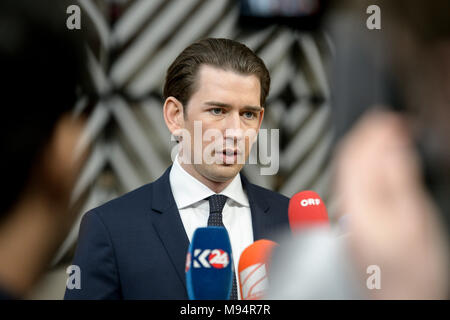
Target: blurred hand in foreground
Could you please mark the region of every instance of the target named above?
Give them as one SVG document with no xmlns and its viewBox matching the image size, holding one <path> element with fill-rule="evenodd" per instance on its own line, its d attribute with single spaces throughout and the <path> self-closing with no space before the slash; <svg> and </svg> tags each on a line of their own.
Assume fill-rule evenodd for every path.
<svg viewBox="0 0 450 320">
<path fill-rule="evenodd" d="M 405 121 L 400 115 L 384 111 L 376 111 L 367 113 L 337 148 L 335 189 L 341 205 L 339 212 L 348 215 L 349 246 L 363 284 L 370 275 L 365 272 L 369 265 L 379 265 L 381 272 L 381 289 L 367 290 L 368 297 L 376 299 L 443 299 L 448 298 L 449 277 L 448 242 L 439 218 L 439 212 L 425 189 L 421 180 L 420 161 L 413 147 L 412 140 Z"/>
</svg>

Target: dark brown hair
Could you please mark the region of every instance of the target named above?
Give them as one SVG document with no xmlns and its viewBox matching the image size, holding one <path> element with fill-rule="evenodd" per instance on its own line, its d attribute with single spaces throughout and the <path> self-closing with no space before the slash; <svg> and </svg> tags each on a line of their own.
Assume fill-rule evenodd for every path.
<svg viewBox="0 0 450 320">
<path fill-rule="evenodd" d="M 229 39 L 207 38 L 196 42 L 190 45 L 180 53 L 168 69 L 163 92 L 164 100 L 171 96 L 177 98 L 185 107 L 196 88 L 196 80 L 199 67 L 204 64 L 246 75 L 254 75 L 259 77 L 261 87 L 260 102 L 263 107 L 270 88 L 270 75 L 263 61 L 251 50 L 246 46 L 238 42 Z"/>
</svg>

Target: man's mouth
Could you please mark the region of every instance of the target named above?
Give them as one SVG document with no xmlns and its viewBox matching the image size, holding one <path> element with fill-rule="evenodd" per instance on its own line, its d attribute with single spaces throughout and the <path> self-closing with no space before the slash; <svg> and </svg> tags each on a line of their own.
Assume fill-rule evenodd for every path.
<svg viewBox="0 0 450 320">
<path fill-rule="evenodd" d="M 223 149 L 222 152 L 217 152 L 216 154 L 222 157 L 222 160 L 224 164 L 233 164 L 237 163 L 238 157 L 238 156 L 242 154 L 242 153 L 240 150 L 236 149 Z"/>
</svg>

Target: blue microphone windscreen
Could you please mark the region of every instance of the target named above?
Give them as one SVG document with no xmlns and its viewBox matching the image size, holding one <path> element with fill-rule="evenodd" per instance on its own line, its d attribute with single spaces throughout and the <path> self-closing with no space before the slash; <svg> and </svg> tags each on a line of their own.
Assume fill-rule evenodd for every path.
<svg viewBox="0 0 450 320">
<path fill-rule="evenodd" d="M 228 233 L 224 227 L 207 227 L 205 228 L 199 228 L 195 230 L 187 255 L 186 264 L 186 282 L 189 299 L 194 300 L 228 300 L 231 293 L 233 270 L 232 251 Z"/>
</svg>

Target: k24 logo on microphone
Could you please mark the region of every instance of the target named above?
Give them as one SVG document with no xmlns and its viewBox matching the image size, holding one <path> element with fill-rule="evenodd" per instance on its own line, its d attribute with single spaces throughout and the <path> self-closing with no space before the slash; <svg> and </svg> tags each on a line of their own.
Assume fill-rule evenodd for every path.
<svg viewBox="0 0 450 320">
<path fill-rule="evenodd" d="M 193 258 L 189 252 L 187 256 L 186 267 L 187 272 L 192 264 L 192 268 L 209 268 L 214 267 L 212 268 L 219 269 L 226 268 L 230 261 L 228 253 L 221 249 L 196 249 L 195 248 Z M 192 263 L 190 262 L 192 258 Z"/>
<path fill-rule="evenodd" d="M 321 201 L 320 199 L 316 198 L 310 198 L 308 199 L 303 199 L 300 201 L 300 205 L 303 207 L 306 207 L 312 205 L 312 206 L 316 206 L 320 205 Z"/>
</svg>

